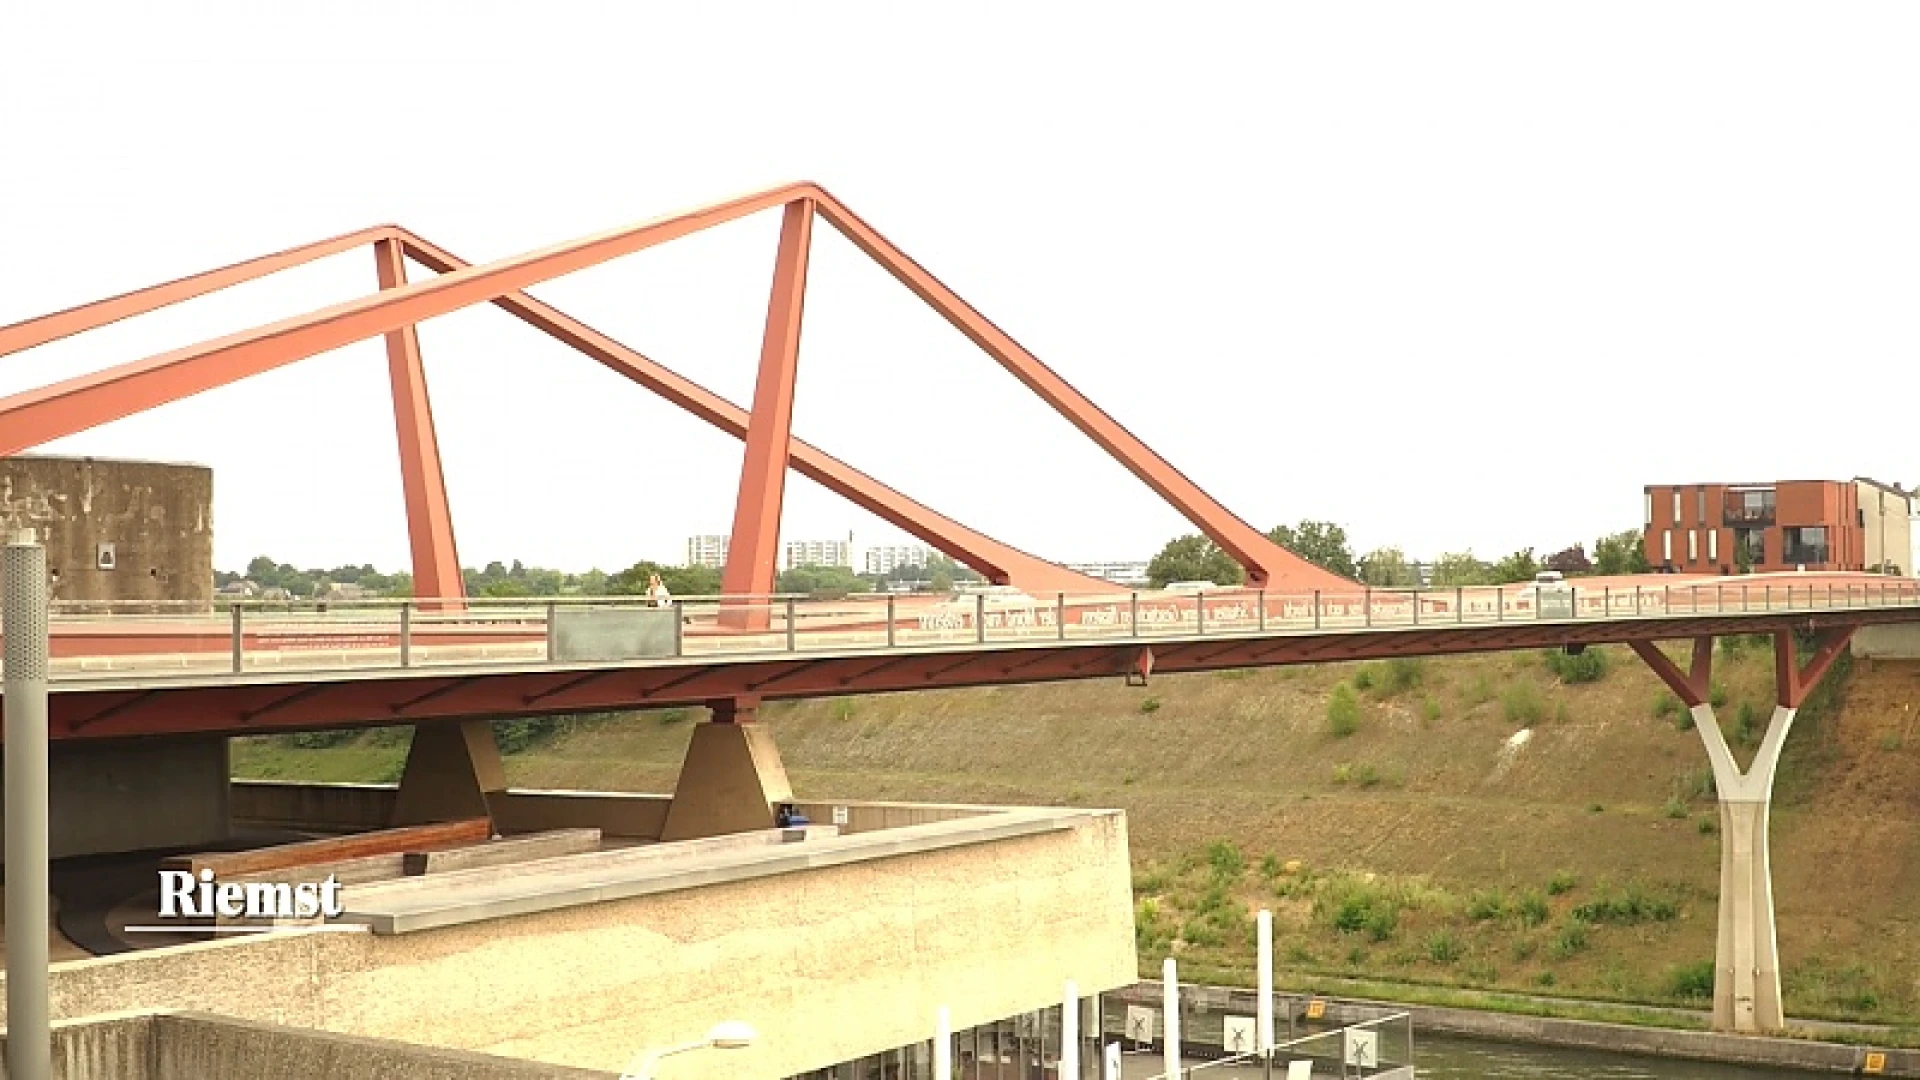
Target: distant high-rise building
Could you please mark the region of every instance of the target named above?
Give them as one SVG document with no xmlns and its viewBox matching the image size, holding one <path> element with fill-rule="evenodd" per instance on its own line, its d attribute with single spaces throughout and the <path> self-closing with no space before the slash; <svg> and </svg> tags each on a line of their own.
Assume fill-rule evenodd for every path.
<svg viewBox="0 0 1920 1080">
<path fill-rule="evenodd" d="M 782 569 L 791 569 L 802 566 L 841 567 L 852 568 L 852 548 L 853 537 L 850 532 L 845 540 L 813 541 L 785 541 L 782 545 Z"/>
<path fill-rule="evenodd" d="M 729 552 L 729 534 L 710 534 L 689 537 L 687 541 L 687 566 L 694 567 L 724 568 Z"/>
<path fill-rule="evenodd" d="M 928 547 L 915 545 L 886 545 L 867 549 L 864 556 L 865 573 L 885 576 L 902 567 L 925 568 L 932 553 Z"/>
</svg>

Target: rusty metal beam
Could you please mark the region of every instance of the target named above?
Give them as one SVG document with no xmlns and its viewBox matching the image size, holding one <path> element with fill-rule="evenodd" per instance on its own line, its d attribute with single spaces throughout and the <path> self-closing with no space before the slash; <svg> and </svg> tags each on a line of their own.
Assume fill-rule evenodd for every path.
<svg viewBox="0 0 1920 1080">
<path fill-rule="evenodd" d="M 415 597 L 429 602 L 465 599 L 464 581 L 457 553 L 450 509 L 416 327 L 410 324 L 388 332 L 385 338 L 411 552 Z M 404 255 L 398 240 L 384 237 L 373 244 L 379 288 L 391 291 L 406 285 Z"/>
<path fill-rule="evenodd" d="M 394 226 L 382 226 L 353 232 L 97 301 L 0 327 L 0 357 L 19 352 L 311 262 L 396 235 Z"/>
<path fill-rule="evenodd" d="M 1797 709 L 1825 676 L 1852 636 L 1853 628 L 1843 627 L 1817 635 L 1813 653 L 1802 666 L 1796 659 L 1794 635 L 1788 631 L 1775 632 L 1774 636 L 1776 665 L 1776 688 L 1778 703 L 1784 708 Z"/>
<path fill-rule="evenodd" d="M 813 216 L 813 201 L 802 199 L 788 204 L 784 211 L 754 397 L 746 439 L 728 555 L 722 578 L 722 592 L 732 596 L 764 596 L 774 591 L 785 481 L 789 459 L 795 384 Z M 741 627 L 763 630 L 771 614 L 762 606 L 722 612 Z"/>
</svg>

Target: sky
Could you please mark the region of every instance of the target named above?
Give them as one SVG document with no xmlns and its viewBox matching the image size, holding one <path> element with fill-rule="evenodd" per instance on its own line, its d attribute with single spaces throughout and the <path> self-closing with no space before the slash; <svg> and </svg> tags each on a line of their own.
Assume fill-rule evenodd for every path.
<svg viewBox="0 0 1920 1080">
<path fill-rule="evenodd" d="M 1557 549 L 1640 524 L 1644 484 L 1857 476 L 1920 483 L 1911 431 L 1920 288 L 1920 9 L 1911 5 L 1414 3 L 1189 5 L 548 3 L 11 5 L 0 17 L 0 324 L 374 224 L 400 223 L 471 261 L 487 261 L 796 179 L 818 181 L 1227 507 L 1260 529 L 1310 518 L 1343 524 L 1358 551 L 1393 544 L 1416 556 Z M 816 229 L 800 357 L 794 433 L 971 527 L 1056 561 L 1145 559 L 1188 523 L 829 228 Z M 730 528 L 740 443 L 488 307 L 429 320 L 420 331 L 462 562 L 509 560 L 576 570 L 682 559 L 686 536 Z M 383 346 L 375 339 L 48 444 L 35 452 L 193 461 L 215 469 L 215 564 L 232 568 L 261 553 L 301 565 L 406 565 L 408 550 Z M 736 402 L 750 402 L 779 225 L 777 210 L 546 284 L 532 292 Z M 348 299 L 376 288 L 371 254 L 361 251 L 1 360 L 0 394 L 12 394 Z M 795 475 L 788 486 L 784 535 L 894 543 L 893 529 Z"/>
</svg>

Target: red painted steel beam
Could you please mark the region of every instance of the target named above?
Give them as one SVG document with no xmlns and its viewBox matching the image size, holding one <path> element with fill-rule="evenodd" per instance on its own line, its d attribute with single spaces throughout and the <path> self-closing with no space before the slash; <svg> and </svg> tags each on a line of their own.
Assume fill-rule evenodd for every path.
<svg viewBox="0 0 1920 1080">
<path fill-rule="evenodd" d="M 416 327 L 408 324 L 385 335 L 412 560 L 414 595 L 425 601 L 465 599 L 464 582 L 457 553 L 450 509 Z M 398 289 L 406 284 L 404 253 L 398 240 L 384 237 L 373 244 L 379 285 L 382 290 Z"/>
<path fill-rule="evenodd" d="M 1000 584 L 1014 584 L 1037 591 L 1063 591 L 1074 594 L 1124 592 L 1122 586 L 1073 572 L 976 532 L 872 478 L 797 437 L 790 442 L 789 463 L 794 470 Z M 494 305 L 735 438 L 744 438 L 748 429 L 748 412 L 626 345 L 547 304 L 521 292 L 494 299 Z M 474 265 L 412 234 L 403 234 L 408 256 L 420 264 L 443 274 Z"/>
<path fill-rule="evenodd" d="M 838 201 L 822 192 L 818 197 L 821 216 L 1008 371 L 1188 519 L 1247 570 L 1250 586 L 1304 591 L 1319 587 L 1352 586 L 1351 582 L 1292 554 L 1230 512 L 968 303 Z"/>
<path fill-rule="evenodd" d="M 1776 664 L 1776 687 L 1778 704 L 1786 708 L 1797 709 L 1827 673 L 1842 650 L 1848 646 L 1854 627 L 1839 627 L 1818 635 L 1813 652 L 1803 666 L 1796 660 L 1794 634 L 1785 630 L 1774 634 Z"/>
<path fill-rule="evenodd" d="M 1653 640 L 1637 640 L 1629 643 L 1633 650 L 1664 683 L 1691 709 L 1709 700 L 1712 647 L 1712 636 L 1696 636 L 1693 641 L 1693 648 L 1689 673 L 1683 673 Z"/>
<path fill-rule="evenodd" d="M 802 199 L 788 204 L 784 211 L 753 403 L 749 420 L 728 555 L 722 578 L 722 592 L 737 596 L 759 596 L 773 593 L 785 481 L 789 461 L 794 394 L 814 208 L 812 200 Z M 770 615 L 765 608 L 749 608 L 727 614 L 748 616 L 740 625 L 762 628 Z"/>
<path fill-rule="evenodd" d="M 394 226 L 381 226 L 350 233 L 156 285 L 125 294 L 0 327 L 0 356 L 5 356 L 256 279 L 396 235 L 398 231 Z"/>
</svg>

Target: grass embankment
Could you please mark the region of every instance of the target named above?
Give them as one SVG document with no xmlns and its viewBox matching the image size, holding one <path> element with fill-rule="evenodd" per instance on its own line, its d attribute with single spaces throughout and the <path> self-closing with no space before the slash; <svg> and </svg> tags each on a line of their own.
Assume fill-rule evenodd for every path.
<svg viewBox="0 0 1920 1080">
<path fill-rule="evenodd" d="M 1251 980 L 1252 912 L 1273 909 L 1282 982 L 1399 998 L 1606 1019 L 1560 995 L 1651 1006 L 1701 1007 L 1711 982 L 1720 847 L 1711 776 L 1690 716 L 1626 650 L 1594 649 L 1579 657 L 1532 653 L 1155 678 L 1144 690 L 1108 681 L 828 700 L 769 707 L 789 773 L 802 796 L 1115 806 L 1129 811 L 1142 968 L 1156 974 L 1161 956 L 1178 955 L 1187 975 L 1231 983 Z M 1896 1024 L 1920 1018 L 1920 942 L 1911 898 L 1920 884 L 1920 786 L 1912 783 L 1917 667 L 1843 671 L 1798 719 L 1783 762 L 1773 826 L 1773 858 L 1788 1011 L 1797 1016 Z M 697 711 L 673 710 L 626 717 L 589 717 L 505 730 L 509 779 L 518 786 L 669 790 Z M 237 742 L 239 776 L 324 780 L 393 780 L 405 754 L 403 733 Z M 1748 760 L 1770 713 L 1772 652 L 1735 639 L 1719 649 L 1713 698 L 1739 758 Z"/>
</svg>

